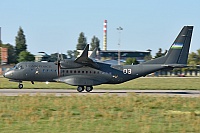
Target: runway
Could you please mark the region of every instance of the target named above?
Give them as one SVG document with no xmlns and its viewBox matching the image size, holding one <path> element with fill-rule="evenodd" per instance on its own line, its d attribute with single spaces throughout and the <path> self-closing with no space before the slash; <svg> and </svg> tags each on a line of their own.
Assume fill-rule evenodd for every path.
<svg viewBox="0 0 200 133">
<path fill-rule="evenodd" d="M 132 93 L 139 95 L 160 96 L 171 96 L 190 97 L 200 97 L 200 91 L 194 90 L 95 90 L 95 89 L 91 92 L 90 93 L 86 92 L 85 91 L 81 93 L 76 91 L 76 89 L 72 90 L 56 89 L 0 89 L 0 96 L 15 96 L 28 95 L 33 96 L 37 95 L 41 95 L 43 96 L 52 94 L 53 95 L 57 96 L 61 96 L 84 95 L 111 95 L 126 96 Z"/>
</svg>

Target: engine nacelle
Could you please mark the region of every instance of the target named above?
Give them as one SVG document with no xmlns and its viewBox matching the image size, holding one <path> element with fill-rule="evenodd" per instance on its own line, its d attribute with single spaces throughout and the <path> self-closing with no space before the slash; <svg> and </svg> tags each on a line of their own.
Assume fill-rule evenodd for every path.
<svg viewBox="0 0 200 133">
<path fill-rule="evenodd" d="M 78 68 L 79 68 L 83 66 L 83 65 L 73 62 L 75 61 L 70 59 L 66 59 L 61 61 L 60 62 L 60 67 L 63 69 Z"/>
</svg>

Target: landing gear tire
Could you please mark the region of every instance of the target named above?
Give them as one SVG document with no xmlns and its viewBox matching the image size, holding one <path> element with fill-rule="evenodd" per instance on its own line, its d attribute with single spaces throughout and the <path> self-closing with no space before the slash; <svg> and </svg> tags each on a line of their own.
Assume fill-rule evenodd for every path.
<svg viewBox="0 0 200 133">
<path fill-rule="evenodd" d="M 89 92 L 93 90 L 93 87 L 91 86 L 86 86 L 86 91 Z"/>
<path fill-rule="evenodd" d="M 84 86 L 78 86 L 77 89 L 78 92 L 80 92 L 84 91 Z"/>
<path fill-rule="evenodd" d="M 19 84 L 18 87 L 20 89 L 24 88 L 23 87 L 23 84 Z"/>
</svg>

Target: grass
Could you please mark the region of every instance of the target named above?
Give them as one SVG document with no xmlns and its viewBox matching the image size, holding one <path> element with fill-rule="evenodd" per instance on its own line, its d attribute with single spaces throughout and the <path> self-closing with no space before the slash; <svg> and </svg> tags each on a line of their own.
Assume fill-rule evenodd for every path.
<svg viewBox="0 0 200 133">
<path fill-rule="evenodd" d="M 102 96 L 95 95 L 81 96 L 75 95 L 68 97 L 56 97 L 52 95 L 44 96 L 37 95 L 32 97 L 27 95 L 23 95 L 19 97 L 10 97 L 0 96 L 0 125 L 1 133 L 8 132 L 16 133 L 19 132 L 40 132 L 44 133 L 55 132 L 84 133 L 88 132 L 109 133 L 136 133 L 140 132 L 144 133 L 155 132 L 200 132 L 200 98 L 164 97 L 139 96 L 134 94 L 129 94 L 128 96 L 124 97 L 104 95 Z"/>
<path fill-rule="evenodd" d="M 166 89 L 173 90 L 171 89 L 182 90 L 186 89 L 189 90 L 200 90 L 200 79 L 199 77 L 193 78 L 185 78 L 187 77 L 179 78 L 173 78 L 167 77 L 169 78 L 140 78 L 136 79 L 120 84 L 111 85 L 107 84 L 96 86 L 94 86 L 94 89 L 154 89 L 152 90 L 161 89 Z M 47 86 L 45 83 L 37 82 L 33 85 L 29 82 L 23 82 L 24 86 L 24 88 L 33 89 L 49 89 L 47 88 L 56 89 L 73 89 L 77 88 L 75 86 L 71 86 L 63 83 L 49 83 Z M 9 82 L 7 79 L 3 78 L 0 77 L 0 89 L 4 89 L 9 88 L 14 89 L 18 88 L 18 83 L 14 82 Z"/>
</svg>

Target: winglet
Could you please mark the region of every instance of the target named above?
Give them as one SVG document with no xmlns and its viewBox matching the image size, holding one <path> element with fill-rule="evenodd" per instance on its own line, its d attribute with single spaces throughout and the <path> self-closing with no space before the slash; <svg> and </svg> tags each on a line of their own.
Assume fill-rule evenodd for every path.
<svg viewBox="0 0 200 133">
<path fill-rule="evenodd" d="M 88 58 L 88 56 L 89 44 L 87 44 L 82 53 L 81 56 L 80 56 L 77 58 L 76 59 L 74 62 L 88 66 L 94 67 L 95 68 L 99 68 L 99 67 L 92 59 Z"/>
<path fill-rule="evenodd" d="M 90 44 L 87 44 L 84 49 L 80 57 L 88 57 L 89 45 Z"/>
<path fill-rule="evenodd" d="M 92 52 L 92 53 L 89 57 L 89 58 L 94 59 L 95 59 L 97 50 L 99 48 L 96 47 Z"/>
<path fill-rule="evenodd" d="M 81 63 L 86 60 L 87 60 L 88 56 L 89 44 L 87 44 L 82 53 L 79 57 L 75 59 L 75 62 L 80 63 Z"/>
</svg>

